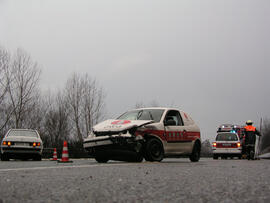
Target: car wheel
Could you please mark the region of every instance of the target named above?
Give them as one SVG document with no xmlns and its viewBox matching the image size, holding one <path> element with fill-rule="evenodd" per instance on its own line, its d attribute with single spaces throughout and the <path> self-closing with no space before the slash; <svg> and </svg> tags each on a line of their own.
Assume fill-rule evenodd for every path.
<svg viewBox="0 0 270 203">
<path fill-rule="evenodd" d="M 7 154 L 1 154 L 1 161 L 9 161 L 9 158 Z"/>
<path fill-rule="evenodd" d="M 161 162 L 164 157 L 164 152 L 162 143 L 157 139 L 155 138 L 150 138 L 146 143 L 144 156 L 147 161 L 156 161 Z"/>
<path fill-rule="evenodd" d="M 143 157 L 142 154 L 137 154 L 135 158 L 135 162 L 142 162 L 143 161 Z"/>
<path fill-rule="evenodd" d="M 253 160 L 255 159 L 255 154 L 253 150 L 250 152 L 250 159 Z"/>
<path fill-rule="evenodd" d="M 110 160 L 108 158 L 99 156 L 95 156 L 95 160 L 99 163 L 106 163 Z"/>
<path fill-rule="evenodd" d="M 41 155 L 38 155 L 32 159 L 35 161 L 41 161 L 42 159 Z"/>
<path fill-rule="evenodd" d="M 200 147 L 198 143 L 195 143 L 192 153 L 189 158 L 191 158 L 189 159 L 193 162 L 198 162 L 200 158 Z"/>
<path fill-rule="evenodd" d="M 218 155 L 214 154 L 213 157 L 213 159 L 218 159 Z"/>
</svg>

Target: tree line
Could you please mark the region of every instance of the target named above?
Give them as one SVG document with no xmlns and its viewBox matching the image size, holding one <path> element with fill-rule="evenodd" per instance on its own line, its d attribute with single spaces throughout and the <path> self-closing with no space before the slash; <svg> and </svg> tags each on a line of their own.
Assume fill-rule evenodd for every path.
<svg viewBox="0 0 270 203">
<path fill-rule="evenodd" d="M 88 134 L 92 126 L 104 119 L 105 113 L 105 94 L 103 89 L 99 84 L 97 80 L 92 78 L 87 74 L 73 73 L 67 80 L 64 88 L 53 92 L 41 90 L 39 86 L 41 74 L 41 69 L 37 62 L 33 61 L 29 54 L 25 51 L 21 49 L 17 49 L 13 54 L 5 49 L 0 47 L 0 136 L 1 140 L 9 129 L 13 128 L 20 129 L 36 129 L 40 134 L 45 148 L 54 148 L 61 149 L 64 140 L 68 140 L 70 147 L 74 146 L 75 152 L 78 148 L 82 151 L 82 144 L 83 140 Z"/>
<path fill-rule="evenodd" d="M 94 125 L 105 119 L 105 94 L 103 88 L 99 85 L 97 80 L 92 78 L 87 74 L 73 73 L 67 80 L 64 88 L 53 92 L 41 90 L 39 86 L 41 74 L 41 70 L 37 62 L 33 61 L 29 54 L 25 50 L 17 49 L 13 54 L 1 47 L 0 48 L 0 141 L 7 131 L 12 128 L 25 128 L 38 130 L 44 143 L 44 147 L 49 149 L 56 148 L 61 152 L 64 139 L 68 141 L 70 150 L 74 156 L 81 156 L 83 153 L 83 138 L 87 137 L 88 133 Z M 260 142 L 260 152 L 270 152 L 270 121 L 265 119 L 263 125 L 262 136 Z M 205 140 L 202 144 L 202 156 L 211 156 L 212 152 L 209 140 Z M 158 101 L 153 101 L 148 105 L 138 101 L 135 105 L 136 108 L 148 106 L 159 106 Z"/>
</svg>

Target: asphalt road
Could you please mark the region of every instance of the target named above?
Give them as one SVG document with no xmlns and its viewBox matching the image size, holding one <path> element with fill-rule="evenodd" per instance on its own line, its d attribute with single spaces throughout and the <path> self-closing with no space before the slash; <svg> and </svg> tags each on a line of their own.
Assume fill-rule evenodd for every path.
<svg viewBox="0 0 270 203">
<path fill-rule="evenodd" d="M 52 161 L 44 160 L 40 162 L 28 161 L 18 161 L 0 162 L 0 203 L 5 202 L 118 202 L 270 202 L 270 160 L 258 160 L 254 161 L 242 160 L 222 160 L 202 159 L 197 163 L 192 163 L 187 159 L 165 159 L 160 163 L 143 162 L 139 163 L 109 162 L 106 164 L 98 164 L 92 159 L 84 160 L 73 160 L 73 163 L 60 164 Z"/>
</svg>

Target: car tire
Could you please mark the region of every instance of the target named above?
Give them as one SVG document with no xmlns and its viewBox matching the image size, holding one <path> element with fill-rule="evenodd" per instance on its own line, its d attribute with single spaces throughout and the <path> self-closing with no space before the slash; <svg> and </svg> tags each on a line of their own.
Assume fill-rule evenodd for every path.
<svg viewBox="0 0 270 203">
<path fill-rule="evenodd" d="M 250 158 L 251 160 L 255 160 L 255 154 L 253 150 L 250 152 Z"/>
<path fill-rule="evenodd" d="M 1 154 L 1 161 L 9 161 L 9 158 L 7 154 Z"/>
<path fill-rule="evenodd" d="M 146 161 L 155 161 L 159 162 L 163 160 L 164 156 L 164 151 L 162 143 L 157 139 L 155 138 L 150 138 L 146 143 L 144 153 L 144 157 Z"/>
<path fill-rule="evenodd" d="M 218 159 L 218 155 L 214 154 L 213 157 L 213 159 L 217 160 Z"/>
<path fill-rule="evenodd" d="M 143 161 L 143 157 L 142 154 L 137 154 L 136 159 L 135 157 L 135 162 L 142 162 Z"/>
<path fill-rule="evenodd" d="M 33 160 L 36 161 L 41 161 L 42 159 L 41 155 L 38 155 L 34 157 Z"/>
<path fill-rule="evenodd" d="M 195 143 L 194 147 L 193 148 L 192 153 L 189 158 L 190 158 L 190 161 L 193 162 L 198 162 L 200 158 L 200 147 L 198 143 Z"/>
<path fill-rule="evenodd" d="M 109 159 L 105 157 L 95 156 L 95 160 L 99 163 L 106 163 L 110 160 Z"/>
</svg>

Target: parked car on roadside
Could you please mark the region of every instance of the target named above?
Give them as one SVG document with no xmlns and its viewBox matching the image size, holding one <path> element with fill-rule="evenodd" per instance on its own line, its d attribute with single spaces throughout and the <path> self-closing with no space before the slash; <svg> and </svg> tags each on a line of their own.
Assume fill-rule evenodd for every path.
<svg viewBox="0 0 270 203">
<path fill-rule="evenodd" d="M 39 161 L 41 160 L 41 157 L 43 148 L 43 144 L 39 134 L 36 130 L 26 129 L 10 129 L 6 134 L 3 139 L 1 143 L 1 160 L 3 161 L 7 161 L 10 159 L 31 159 Z"/>
<path fill-rule="evenodd" d="M 215 141 L 213 143 L 213 159 L 218 159 L 219 157 L 223 158 L 227 158 L 229 157 L 231 158 L 236 157 L 241 158 L 242 154 L 242 148 L 241 144 L 240 139 L 237 133 L 231 132 L 219 132 L 216 137 Z"/>
<path fill-rule="evenodd" d="M 123 114 L 116 119 L 104 121 L 94 126 L 88 137 L 84 141 L 84 148 L 99 162 L 106 162 L 110 160 L 135 161 L 140 162 L 144 157 L 146 161 L 160 161 L 165 157 L 180 157 L 184 156 L 189 157 L 192 162 L 199 161 L 200 157 L 201 144 L 200 135 L 200 129 L 188 114 L 177 109 L 169 108 L 142 108 L 128 111 Z"/>
</svg>

